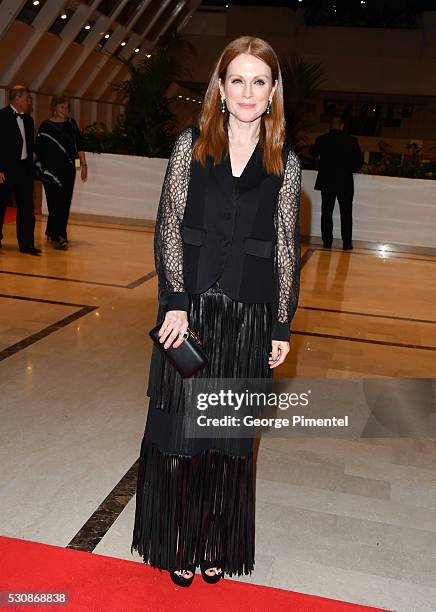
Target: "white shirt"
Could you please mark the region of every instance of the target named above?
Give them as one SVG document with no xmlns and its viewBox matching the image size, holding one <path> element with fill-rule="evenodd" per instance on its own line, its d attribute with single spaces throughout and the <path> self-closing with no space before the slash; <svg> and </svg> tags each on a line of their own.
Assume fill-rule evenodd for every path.
<svg viewBox="0 0 436 612">
<path fill-rule="evenodd" d="M 16 118 L 17 122 L 23 141 L 23 143 L 21 155 L 21 160 L 22 160 L 26 159 L 28 155 L 27 150 L 27 148 L 25 130 L 23 118 L 17 114 Z M 10 105 L 14 112 L 19 112 L 11 105 Z"/>
</svg>

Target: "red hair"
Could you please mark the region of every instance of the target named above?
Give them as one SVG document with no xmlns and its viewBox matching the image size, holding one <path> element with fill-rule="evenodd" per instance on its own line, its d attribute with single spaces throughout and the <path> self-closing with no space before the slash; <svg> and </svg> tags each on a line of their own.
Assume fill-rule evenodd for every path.
<svg viewBox="0 0 436 612">
<path fill-rule="evenodd" d="M 265 62 L 271 69 L 273 85 L 276 80 L 277 85 L 273 98 L 273 105 L 271 114 L 264 113 L 261 117 L 259 140 L 263 148 L 263 164 L 268 174 L 282 175 L 284 171 L 282 155 L 282 150 L 285 138 L 285 124 L 282 77 L 277 55 L 270 45 L 262 39 L 251 36 L 242 36 L 232 41 L 225 47 L 214 68 L 203 102 L 199 120 L 200 134 L 193 147 L 193 157 L 204 166 L 207 156 L 211 156 L 215 163 L 220 163 L 228 151 L 228 138 L 225 127 L 228 117 L 228 110 L 224 114 L 220 110 L 221 97 L 219 87 L 219 78 L 224 83 L 227 69 L 232 60 L 241 54 L 249 54 Z"/>
</svg>

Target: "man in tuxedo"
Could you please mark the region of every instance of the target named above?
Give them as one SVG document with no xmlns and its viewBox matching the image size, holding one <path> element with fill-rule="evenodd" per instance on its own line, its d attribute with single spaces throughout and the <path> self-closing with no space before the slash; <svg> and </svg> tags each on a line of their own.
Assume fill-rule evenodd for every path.
<svg viewBox="0 0 436 612">
<path fill-rule="evenodd" d="M 341 227 L 341 235 L 343 243 L 343 250 L 349 250 L 353 249 L 352 240 L 352 208 L 354 192 L 353 172 L 359 170 L 363 163 L 363 155 L 356 138 L 344 132 L 344 122 L 341 116 L 334 116 L 331 122 L 329 132 L 317 138 L 314 144 L 309 147 L 310 154 L 316 157 L 320 157 L 318 173 L 314 189 L 321 191 L 322 200 L 321 223 L 321 232 L 324 248 L 331 248 L 333 237 L 333 222 L 332 217 L 336 199 L 338 199 L 340 209 Z"/>
<path fill-rule="evenodd" d="M 34 246 L 34 229 L 35 223 L 33 203 L 33 160 L 34 138 L 34 122 L 30 114 L 32 110 L 32 98 L 28 89 L 20 84 L 11 88 L 9 94 L 10 105 L 0 110 L 0 246 L 3 236 L 2 231 L 7 201 L 11 194 L 14 193 L 17 208 L 16 231 L 20 252 L 37 256 L 42 252 Z"/>
</svg>

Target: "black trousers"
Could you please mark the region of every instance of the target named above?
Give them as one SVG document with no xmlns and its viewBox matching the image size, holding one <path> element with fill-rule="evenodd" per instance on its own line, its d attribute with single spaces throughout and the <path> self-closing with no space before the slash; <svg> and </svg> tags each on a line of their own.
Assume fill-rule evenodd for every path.
<svg viewBox="0 0 436 612">
<path fill-rule="evenodd" d="M 338 199 L 340 211 L 341 229 L 341 236 L 344 245 L 349 246 L 352 242 L 352 208 L 354 193 L 354 189 L 339 189 L 335 187 L 321 189 L 322 200 L 321 221 L 321 234 L 324 245 L 331 246 L 333 239 L 333 221 L 332 217 L 336 199 Z"/>
<path fill-rule="evenodd" d="M 7 202 L 10 196 L 14 193 L 17 210 L 16 227 L 17 240 L 20 249 L 30 249 L 34 247 L 34 231 L 35 223 L 33 199 L 33 185 L 32 166 L 30 162 L 24 160 L 11 171 L 6 172 L 6 182 L 0 185 L 0 241 L 3 237 L 2 230 L 3 226 Z"/>
<path fill-rule="evenodd" d="M 67 227 L 74 186 L 75 178 L 75 168 L 66 168 L 52 170 L 54 175 L 61 181 L 62 187 L 56 184 L 48 183 L 44 183 L 44 188 L 47 202 L 48 214 L 46 230 L 46 235 L 54 240 L 61 238 L 68 240 L 67 233 Z"/>
</svg>

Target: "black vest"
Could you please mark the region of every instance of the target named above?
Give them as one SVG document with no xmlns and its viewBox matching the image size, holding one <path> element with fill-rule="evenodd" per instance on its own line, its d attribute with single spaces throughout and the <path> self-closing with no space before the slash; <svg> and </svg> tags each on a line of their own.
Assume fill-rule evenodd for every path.
<svg viewBox="0 0 436 612">
<path fill-rule="evenodd" d="M 212 158 L 208 158 L 204 167 L 193 159 L 187 200 L 181 230 L 183 244 L 184 276 L 185 291 L 192 293 L 203 293 L 218 279 L 224 292 L 233 299 L 244 302 L 272 303 L 278 300 L 277 280 L 274 273 L 274 262 L 277 237 L 274 221 L 278 194 L 283 181 L 283 176 L 269 175 L 262 166 L 263 149 L 259 142 L 241 175 L 236 190 L 229 155 L 215 167 Z M 283 157 L 285 166 L 289 147 L 284 147 Z M 193 142 L 199 131 L 193 130 Z"/>
</svg>

